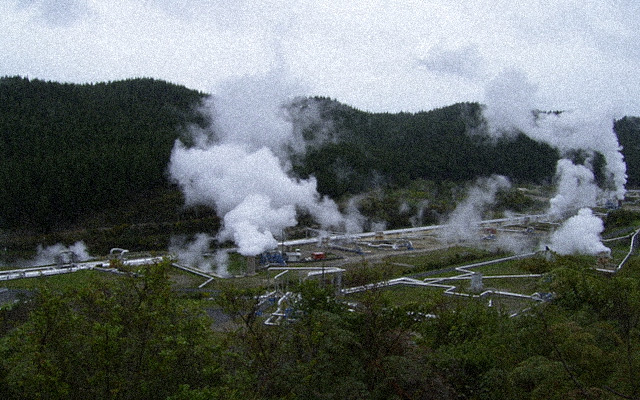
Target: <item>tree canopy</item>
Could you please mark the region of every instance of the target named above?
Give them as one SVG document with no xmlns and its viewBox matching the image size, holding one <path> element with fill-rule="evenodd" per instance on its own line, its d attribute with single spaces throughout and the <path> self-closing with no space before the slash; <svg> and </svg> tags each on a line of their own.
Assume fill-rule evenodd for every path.
<svg viewBox="0 0 640 400">
<path fill-rule="evenodd" d="M 151 203 L 147 197 L 156 195 L 159 188 L 177 191 L 168 181 L 166 170 L 175 139 L 185 136 L 191 124 L 210 129 L 210 117 L 200 111 L 205 94 L 163 81 L 144 78 L 84 85 L 49 82 L 18 77 L 0 78 L 0 182 L 0 228 L 29 228 L 46 232 L 68 226 L 104 210 L 113 210 L 133 201 Z M 517 183 L 540 183 L 552 179 L 559 154 L 556 150 L 522 134 L 512 138 L 491 138 L 483 132 L 482 107 L 479 103 L 461 103 L 433 110 L 414 113 L 367 113 L 325 97 L 295 99 L 289 109 L 295 129 L 300 132 L 306 147 L 304 151 L 290 153 L 294 174 L 301 178 L 316 176 L 320 193 L 336 198 L 365 192 L 374 187 L 407 188 L 413 181 L 460 182 L 494 174 L 504 175 Z M 636 144 L 640 129 L 637 118 L 625 117 L 615 124 L 628 166 L 629 182 L 637 185 L 640 157 Z M 164 216 L 167 205 L 160 205 L 149 213 Z M 603 161 L 601 156 L 595 163 L 601 170 Z M 115 224 L 130 223 L 124 216 Z"/>
<path fill-rule="evenodd" d="M 403 305 L 392 304 L 388 292 L 379 289 L 345 302 L 335 296 L 332 289 L 311 280 L 300 284 L 290 304 L 290 319 L 275 327 L 262 324 L 260 290 L 234 287 L 228 283 L 208 301 L 196 302 L 171 290 L 166 273 L 166 262 L 139 271 L 143 275 L 93 281 L 81 287 L 56 290 L 42 286 L 31 300 L 0 308 L 0 396 L 5 399 L 62 398 L 128 399 L 147 398 L 174 399 L 497 399 L 631 399 L 640 397 L 640 286 L 637 279 L 639 263 L 634 257 L 617 276 L 603 276 L 584 264 L 583 258 L 566 256 L 550 262 L 542 258 L 525 260 L 530 267 L 544 272 L 541 279 L 554 295 L 551 301 L 534 305 L 516 316 L 499 307 L 488 307 L 485 299 L 453 298 L 434 293 Z M 217 322 L 204 316 L 203 308 L 215 307 L 232 319 L 224 331 L 210 329 Z"/>
<path fill-rule="evenodd" d="M 514 138 L 490 138 L 482 129 L 481 105 L 477 103 L 462 103 L 429 111 L 414 113 L 368 113 L 322 98 L 308 99 L 321 104 L 323 118 L 330 122 L 335 132 L 331 140 L 318 144 L 314 143 L 303 156 L 294 159 L 295 171 L 304 177 L 312 175 L 317 177 L 320 191 L 335 197 L 363 192 L 376 185 L 407 186 L 412 180 L 450 181 L 457 182 L 473 180 L 481 176 L 496 174 L 507 176 L 513 181 L 524 183 L 539 183 L 552 178 L 559 155 L 556 150 L 545 144 L 534 141 L 523 134 L 518 135 Z"/>
<path fill-rule="evenodd" d="M 90 85 L 63 84 L 14 77 L 0 79 L 0 187 L 0 225 L 8 227 L 30 225 L 49 231 L 63 223 L 76 220 L 78 216 L 114 206 L 158 186 L 166 184 L 165 171 L 173 144 L 180 131 L 193 123 L 203 123 L 203 118 L 197 111 L 197 106 L 204 95 L 186 88 L 151 79 L 138 79 Z"/>
</svg>

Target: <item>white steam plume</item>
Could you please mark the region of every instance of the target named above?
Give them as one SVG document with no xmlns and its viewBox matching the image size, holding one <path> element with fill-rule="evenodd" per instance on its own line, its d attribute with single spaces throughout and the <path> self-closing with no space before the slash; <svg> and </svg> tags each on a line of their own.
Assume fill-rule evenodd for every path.
<svg viewBox="0 0 640 400">
<path fill-rule="evenodd" d="M 510 183 L 506 177 L 497 175 L 486 178 L 479 178 L 474 185 L 469 190 L 466 197 L 456 208 L 451 214 L 442 231 L 443 238 L 449 242 L 461 240 L 473 240 L 477 239 L 477 235 L 478 223 L 482 220 L 483 214 L 487 207 L 494 203 L 496 194 L 501 189 L 509 189 Z"/>
<path fill-rule="evenodd" d="M 610 249 L 603 245 L 601 239 L 600 235 L 604 228 L 602 220 L 593 214 L 591 209 L 587 208 L 578 210 L 578 214 L 566 220 L 564 224 L 556 231 L 552 235 L 548 247 L 552 250 L 562 255 L 573 254 L 582 254 L 595 255 L 602 252 L 610 252 Z"/>
<path fill-rule="evenodd" d="M 70 246 L 66 246 L 60 243 L 50 246 L 45 247 L 41 245 L 37 245 L 37 253 L 35 259 L 27 262 L 27 266 L 38 266 L 54 264 L 58 261 L 56 258 L 60 253 L 70 251 L 74 253 L 76 261 L 81 262 L 91 259 L 84 241 L 79 241 Z"/>
<path fill-rule="evenodd" d="M 604 198 L 624 199 L 626 179 L 626 168 L 619 143 L 613 129 L 613 115 L 605 112 L 574 110 L 561 112 L 543 113 L 537 111 L 536 87 L 529 82 L 524 74 L 514 70 L 504 72 L 495 79 L 487 89 L 485 117 L 489 126 L 489 132 L 494 135 L 511 135 L 521 132 L 533 139 L 553 146 L 564 156 L 573 151 L 586 151 L 591 153 L 591 158 L 597 151 L 604 156 L 606 163 L 605 170 L 606 188 L 602 189 L 597 186 L 591 164 L 593 160 L 587 159 L 585 165 L 576 165 L 568 159 L 559 160 L 556 167 L 556 176 L 557 182 L 556 193 L 550 202 L 549 213 L 552 217 L 561 218 L 579 208 L 578 214 L 570 218 L 552 235 L 549 247 L 560 254 L 594 254 L 610 250 L 601 243 L 600 234 L 603 230 L 603 223 L 588 207 L 596 206 L 599 199 Z"/>
<path fill-rule="evenodd" d="M 487 87 L 485 98 L 486 107 L 484 116 L 488 124 L 490 134 L 497 136 L 506 135 L 514 135 L 521 132 L 535 140 L 546 143 L 565 154 L 572 150 L 584 150 L 592 153 L 599 152 L 604 156 L 606 161 L 605 173 L 607 182 L 613 189 L 607 193 L 601 194 L 620 199 L 624 198 L 626 179 L 626 168 L 619 143 L 613 129 L 614 114 L 605 111 L 587 110 L 563 110 L 559 112 L 544 113 L 538 111 L 537 87 L 530 82 L 522 72 L 512 69 L 501 72 Z M 568 171 L 558 169 L 558 175 Z"/>
<path fill-rule="evenodd" d="M 575 165 L 570 160 L 562 159 L 557 162 L 556 175 L 558 180 L 556 190 L 556 194 L 550 201 L 549 215 L 559 218 L 565 216 L 564 214 L 568 212 L 574 212 L 578 209 L 585 207 L 592 207 L 596 206 L 599 189 L 595 183 L 594 176 L 591 170 L 582 165 Z"/>
<path fill-rule="evenodd" d="M 362 232 L 367 220 L 367 218 L 361 214 L 358 208 L 359 202 L 365 196 L 352 196 L 347 203 L 345 212 L 346 214 L 345 221 L 346 231 L 350 233 L 358 233 Z"/>
<path fill-rule="evenodd" d="M 522 253 L 529 252 L 533 250 L 537 247 L 538 243 L 536 239 L 532 237 L 521 235 L 515 235 L 501 234 L 497 236 L 495 243 L 496 248 L 513 253 L 517 254 Z"/>
<path fill-rule="evenodd" d="M 198 233 L 191 241 L 184 238 L 171 237 L 171 242 L 169 247 L 169 251 L 175 254 L 181 264 L 191 267 L 195 267 L 206 271 L 211 269 L 211 263 L 205 258 L 204 254 L 210 250 L 211 243 L 214 239 L 210 236 L 203 233 Z"/>
<path fill-rule="evenodd" d="M 216 275 L 223 277 L 230 277 L 229 270 L 229 257 L 228 252 L 224 249 L 219 249 L 215 254 L 214 260 L 216 265 Z"/>
<path fill-rule="evenodd" d="M 428 205 L 429 207 L 429 201 L 427 200 L 422 200 L 417 206 L 417 211 L 415 215 L 411 217 L 410 216 L 410 220 L 412 227 L 422 226 L 424 224 L 425 214 L 425 210 L 426 212 Z"/>
<path fill-rule="evenodd" d="M 169 167 L 170 176 L 183 190 L 187 206 L 200 204 L 213 207 L 223 220 L 223 228 L 219 234 L 219 240 L 232 239 L 239 247 L 239 252 L 244 255 L 256 255 L 277 245 L 274 234 L 278 235 L 284 228 L 296 225 L 296 208 L 306 210 L 324 227 L 337 226 L 345 222 L 334 201 L 318 194 L 315 178 L 303 180 L 291 178 L 288 174 L 289 165 L 284 157 L 288 149 L 301 147 L 301 138 L 295 136 L 287 106 L 293 97 L 292 90 L 296 87 L 284 78 L 280 69 L 260 79 L 255 77 L 242 79 L 226 86 L 214 100 L 214 131 L 212 136 L 196 138 L 196 146 L 189 148 L 178 140 L 174 146 Z"/>
<path fill-rule="evenodd" d="M 269 72 L 264 76 L 249 76 L 234 80 L 227 81 L 209 101 L 207 107 L 213 118 L 215 140 L 217 144 L 238 144 L 246 147 L 248 151 L 254 151 L 264 147 L 268 148 L 282 159 L 285 155 L 284 151 L 290 146 L 299 151 L 304 144 L 300 137 L 293 135 L 292 117 L 289 113 L 290 105 L 302 90 L 296 83 L 287 78 L 285 68 L 278 68 Z"/>
</svg>

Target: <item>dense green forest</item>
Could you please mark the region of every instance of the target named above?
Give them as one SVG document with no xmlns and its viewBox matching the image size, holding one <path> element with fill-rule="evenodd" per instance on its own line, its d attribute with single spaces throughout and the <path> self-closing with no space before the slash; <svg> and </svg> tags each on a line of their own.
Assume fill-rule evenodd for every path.
<svg viewBox="0 0 640 400">
<path fill-rule="evenodd" d="M 640 117 L 625 117 L 615 121 L 614 128 L 620 144 L 623 148 L 622 152 L 623 152 L 627 166 L 628 184 L 634 186 L 640 186 Z"/>
<path fill-rule="evenodd" d="M 90 85 L 63 84 L 13 77 L 0 80 L 0 184 L 0 225 L 6 227 L 33 227 L 47 231 L 57 228 L 66 222 L 73 222 L 86 215 L 125 203 L 166 184 L 165 171 L 174 141 L 189 124 L 203 124 L 204 120 L 196 109 L 204 94 L 160 81 L 149 79 L 139 79 Z"/>
<path fill-rule="evenodd" d="M 318 179 L 320 192 L 336 197 L 363 192 L 376 185 L 387 185 L 403 187 L 416 180 L 461 182 L 495 174 L 507 176 L 514 182 L 525 183 L 540 183 L 551 180 L 559 154 L 548 145 L 536 142 L 521 134 L 514 138 L 493 139 L 481 133 L 481 106 L 476 103 L 462 103 L 443 108 L 413 114 L 407 113 L 366 113 L 327 99 L 316 98 L 312 100 L 322 103 L 322 117 L 332 122 L 335 132 L 330 141 L 313 146 L 303 155 L 294 159 L 295 171 L 304 177 L 314 174 Z"/>
<path fill-rule="evenodd" d="M 184 135 L 191 124 L 206 128 L 211 124 L 199 107 L 207 95 L 162 81 L 143 79 L 84 85 L 55 83 L 16 77 L 4 77 L 0 84 L 0 228 L 36 232 L 55 232 L 62 229 L 160 222 L 173 224 L 192 217 L 180 209 L 182 201 L 176 187 L 167 182 L 166 170 L 174 140 Z M 313 175 L 317 178 L 319 191 L 336 199 L 381 188 L 406 188 L 418 181 L 434 185 L 468 181 L 480 176 L 503 174 L 516 183 L 540 183 L 552 180 L 558 152 L 523 135 L 514 138 L 491 139 L 482 134 L 481 105 L 474 103 L 463 103 L 420 113 L 367 113 L 326 98 L 301 99 L 292 110 L 304 113 L 306 103 L 313 102 L 320 118 L 319 124 L 302 124 L 305 119 L 292 116 L 308 146 L 305 153 L 291 153 L 294 173 L 303 178 Z M 622 118 L 616 125 L 628 164 L 630 185 L 640 184 L 640 147 L 636 144 L 640 125 L 636 118 Z M 216 225 L 215 216 L 209 211 L 210 224 Z M 207 211 L 197 211 L 195 216 L 200 219 Z M 331 126 L 326 133 L 320 125 Z"/>
</svg>

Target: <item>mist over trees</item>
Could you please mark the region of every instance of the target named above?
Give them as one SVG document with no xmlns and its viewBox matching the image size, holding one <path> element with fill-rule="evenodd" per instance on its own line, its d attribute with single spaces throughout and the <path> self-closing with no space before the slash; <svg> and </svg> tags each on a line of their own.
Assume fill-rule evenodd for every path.
<svg viewBox="0 0 640 400">
<path fill-rule="evenodd" d="M 294 161 L 294 170 L 303 177 L 313 175 L 318 178 L 320 192 L 336 197 L 363 192 L 376 185 L 406 186 L 413 180 L 449 181 L 458 182 L 472 180 L 480 176 L 505 175 L 515 182 L 526 183 L 541 183 L 553 176 L 559 155 L 557 151 L 549 146 L 532 140 L 523 134 L 510 138 L 491 139 L 484 133 L 480 105 L 476 103 L 460 103 L 447 107 L 419 113 L 366 113 L 327 99 L 317 98 L 310 100 L 322 103 L 322 117 L 331 121 L 336 133 L 332 140 L 312 147 Z"/>
<path fill-rule="evenodd" d="M 29 229 L 44 232 L 67 228 L 103 210 L 116 210 L 124 204 L 146 201 L 163 192 L 171 203 L 153 205 L 158 209 L 148 210 L 149 218 L 175 220 L 175 209 L 182 203 L 172 193 L 178 190 L 167 181 L 166 169 L 175 139 L 185 135 L 190 126 L 210 127 L 210 121 L 199 108 L 207 95 L 184 87 L 153 79 L 133 79 L 115 82 L 83 85 L 47 82 L 18 77 L 0 78 L 0 185 L 0 228 Z M 511 138 L 490 138 L 483 133 L 482 106 L 476 103 L 463 103 L 420 113 L 367 113 L 330 99 L 317 97 L 300 99 L 291 110 L 294 129 L 300 130 L 306 146 L 305 151 L 291 151 L 292 172 L 301 178 L 316 176 L 319 192 L 337 199 L 378 188 L 406 188 L 412 181 L 460 182 L 494 174 L 505 175 L 517 184 L 549 182 L 552 178 L 559 155 L 556 149 L 522 135 Z M 640 148 L 636 145 L 640 127 L 639 119 L 628 117 L 615 122 L 628 166 L 629 184 L 639 184 Z M 115 218 L 114 223 L 130 223 L 126 214 Z"/>
</svg>

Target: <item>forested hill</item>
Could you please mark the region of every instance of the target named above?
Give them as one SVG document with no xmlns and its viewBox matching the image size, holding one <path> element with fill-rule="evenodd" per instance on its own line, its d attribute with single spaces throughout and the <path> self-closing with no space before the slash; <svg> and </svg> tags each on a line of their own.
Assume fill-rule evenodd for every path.
<svg viewBox="0 0 640 400">
<path fill-rule="evenodd" d="M 447 107 L 419 113 L 366 113 L 324 98 L 307 99 L 318 103 L 322 118 L 331 122 L 333 135 L 323 142 L 311 146 L 303 156 L 294 159 L 295 170 L 303 177 L 313 175 L 317 177 L 320 191 L 335 196 L 357 193 L 368 189 L 374 184 L 386 184 L 403 186 L 416 179 L 439 181 L 465 181 L 493 174 L 502 174 L 519 183 L 538 183 L 552 178 L 559 153 L 547 145 L 536 142 L 522 134 L 514 138 L 492 139 L 482 133 L 481 105 L 474 103 L 460 103 Z M 313 142 L 313 132 L 302 133 Z"/>
<path fill-rule="evenodd" d="M 192 123 L 204 123 L 196 109 L 204 94 L 165 82 L 149 79 L 137 79 L 88 85 L 64 84 L 14 77 L 0 79 L 0 188 L 0 226 L 11 227 L 30 225 L 47 230 L 54 228 L 62 221 L 72 221 L 84 214 L 110 207 L 133 198 L 136 192 L 143 192 L 166 183 L 165 172 L 173 144 L 180 131 Z"/>
<path fill-rule="evenodd" d="M 208 121 L 197 109 L 207 95 L 184 87 L 153 79 L 136 79 L 107 83 L 81 85 L 39 81 L 18 77 L 0 78 L 0 228 L 28 227 L 44 231 L 56 230 L 64 222 L 82 221 L 87 215 L 119 207 L 138 198 L 142 194 L 175 189 L 167 182 L 166 169 L 174 141 L 192 124 L 206 126 Z M 481 106 L 475 103 L 464 103 L 430 111 L 415 113 L 367 113 L 325 98 L 304 98 L 293 103 L 290 109 L 296 128 L 300 130 L 307 144 L 307 152 L 292 155 L 294 171 L 299 177 L 317 176 L 319 192 L 335 197 L 367 191 L 375 185 L 403 186 L 416 179 L 436 181 L 462 181 L 496 173 L 508 176 L 517 183 L 546 181 L 552 177 L 558 153 L 546 145 L 535 142 L 522 135 L 514 139 L 490 139 L 480 134 L 467 134 L 472 130 L 481 130 Z M 640 127 L 637 118 L 625 118 L 616 125 L 621 131 L 632 184 L 639 184 L 640 147 L 636 145 Z M 171 208 L 180 203 L 173 195 Z"/>
<path fill-rule="evenodd" d="M 617 134 L 620 144 L 623 148 L 622 152 L 624 155 L 625 161 L 627 165 L 628 185 L 639 187 L 640 183 L 640 117 L 625 117 L 615 121 L 614 129 Z"/>
</svg>

